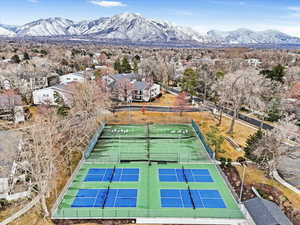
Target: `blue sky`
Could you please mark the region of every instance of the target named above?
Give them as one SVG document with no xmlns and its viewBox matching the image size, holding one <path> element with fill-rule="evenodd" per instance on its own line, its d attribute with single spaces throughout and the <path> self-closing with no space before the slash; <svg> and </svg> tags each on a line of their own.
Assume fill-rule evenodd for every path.
<svg viewBox="0 0 300 225">
<path fill-rule="evenodd" d="M 38 19 L 59 16 L 77 21 L 98 18 L 104 16 L 109 16 L 124 12 L 131 12 L 140 13 L 149 18 L 167 20 L 175 23 L 179 25 L 189 26 L 203 33 L 212 29 L 231 30 L 243 27 L 255 30 L 276 29 L 300 37 L 300 0 L 182 0 L 108 0 L 104 1 L 100 0 L 1 0 L 1 6 L 0 23 L 21 25 Z"/>
</svg>

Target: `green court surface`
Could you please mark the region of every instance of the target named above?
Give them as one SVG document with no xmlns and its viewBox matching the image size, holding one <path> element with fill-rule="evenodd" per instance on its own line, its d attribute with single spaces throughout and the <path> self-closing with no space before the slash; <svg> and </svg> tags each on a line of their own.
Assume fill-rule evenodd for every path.
<svg viewBox="0 0 300 225">
<path fill-rule="evenodd" d="M 102 137 L 98 142 L 87 162 L 108 162 L 115 163 L 128 160 L 148 160 L 149 158 L 152 160 L 167 160 L 173 162 L 183 162 L 188 163 L 192 162 L 197 163 L 206 162 L 210 161 L 209 156 L 200 140 L 196 136 L 191 126 L 185 125 L 153 125 L 137 125 L 109 126 L 105 127 Z"/>
<path fill-rule="evenodd" d="M 88 219 L 103 218 L 109 219 L 132 218 L 147 217 L 156 218 L 160 217 L 167 218 L 210 218 L 243 219 L 244 217 L 237 203 L 216 166 L 209 157 L 203 145 L 194 132 L 192 126 L 188 125 L 140 125 L 106 126 L 90 157 L 83 162 L 70 185 L 59 201 L 58 207 L 54 210 L 53 219 Z M 72 206 L 80 189 L 113 189 L 137 189 L 136 207 L 122 207 L 118 208 L 98 207 L 85 207 L 77 208 Z M 184 190 L 217 190 L 224 201 L 225 208 L 163 208 L 160 191 L 165 189 Z M 139 177 L 138 181 L 128 182 L 100 181 L 86 182 L 85 180 L 90 170 L 88 169 L 102 169 L 107 169 L 130 168 L 139 169 Z M 183 169 L 183 165 L 185 169 L 193 169 L 208 170 L 213 182 L 166 182 L 160 181 L 159 169 Z"/>
</svg>

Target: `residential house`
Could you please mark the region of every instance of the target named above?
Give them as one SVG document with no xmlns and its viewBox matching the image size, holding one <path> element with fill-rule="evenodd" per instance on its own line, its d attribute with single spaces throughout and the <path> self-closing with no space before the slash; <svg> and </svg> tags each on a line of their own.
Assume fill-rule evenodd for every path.
<svg viewBox="0 0 300 225">
<path fill-rule="evenodd" d="M 113 95 L 113 97 L 121 101 L 129 101 L 148 102 L 156 98 L 160 95 L 160 85 L 156 84 L 152 82 L 148 82 L 144 79 L 143 79 L 141 75 L 132 73 L 130 74 L 120 74 L 104 76 L 103 79 L 105 80 Z M 128 92 L 129 92 L 126 97 L 127 99 L 123 96 L 121 92 L 122 92 L 125 87 L 122 88 L 124 82 L 129 82 L 127 86 Z"/>
<path fill-rule="evenodd" d="M 36 90 L 47 87 L 48 85 L 48 80 L 46 76 L 41 76 L 43 77 L 39 77 L 23 78 L 22 80 L 22 78 L 18 81 L 15 82 L 15 87 L 20 88 L 18 89 L 28 90 L 25 92 L 31 92 L 32 90 Z"/>
<path fill-rule="evenodd" d="M 9 89 L 17 89 L 23 94 L 31 95 L 32 91 L 47 87 L 58 83 L 58 74 L 54 73 L 49 73 L 51 74 L 45 73 L 38 74 L 32 73 L 34 74 L 23 74 L 11 75 L 5 74 L 2 76 L 0 76 L 0 89 L 8 90 Z"/>
<path fill-rule="evenodd" d="M 251 59 L 246 59 L 247 64 L 250 66 L 258 67 L 258 66 L 262 64 L 261 60 L 256 58 L 249 58 Z"/>
<path fill-rule="evenodd" d="M 8 90 L 12 88 L 12 86 L 10 80 L 6 79 L 2 81 L 0 87 L 1 85 L 1 89 Z"/>
<path fill-rule="evenodd" d="M 259 197 L 258 197 L 251 199 L 244 202 L 244 204 L 250 214 L 252 218 L 254 223 L 257 225 L 293 225 L 290 221 L 286 216 L 276 204 L 272 202 Z"/>
<path fill-rule="evenodd" d="M 57 95 L 58 95 L 63 98 L 64 101 L 66 105 L 71 105 L 72 103 L 72 92 L 70 87 L 70 83 L 69 85 L 63 84 L 58 84 L 60 85 L 55 85 L 50 87 L 37 90 L 33 92 L 33 103 L 36 105 L 44 104 L 51 105 L 57 105 L 56 100 Z"/>
<path fill-rule="evenodd" d="M 74 82 L 80 82 L 82 83 L 88 78 L 86 77 L 84 72 L 75 72 L 77 73 L 72 73 L 60 76 L 59 79 L 60 83 L 62 84 L 66 84 Z"/>
<path fill-rule="evenodd" d="M 57 74 L 52 74 L 46 75 L 47 74 L 43 75 L 34 77 L 27 78 L 29 77 L 20 77 L 17 79 L 13 80 L 13 87 L 19 89 L 22 94 L 26 94 L 30 96 L 31 96 L 32 91 L 48 87 L 50 85 L 57 83 Z"/>
<path fill-rule="evenodd" d="M 19 95 L 12 94 L 12 95 L 7 94 L 3 94 L 1 95 L 0 96 L 0 119 L 7 120 L 15 121 L 16 123 L 21 122 L 22 122 L 25 120 L 24 113 L 21 96 Z"/>
<path fill-rule="evenodd" d="M 292 98 L 298 100 L 300 103 L 300 82 L 298 82 L 294 84 L 291 89 L 289 94 L 290 98 Z"/>
</svg>

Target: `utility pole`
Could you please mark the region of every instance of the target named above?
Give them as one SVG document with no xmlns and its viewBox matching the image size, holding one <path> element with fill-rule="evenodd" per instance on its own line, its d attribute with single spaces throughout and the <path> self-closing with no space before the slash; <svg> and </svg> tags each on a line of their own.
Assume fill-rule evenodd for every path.
<svg viewBox="0 0 300 225">
<path fill-rule="evenodd" d="M 241 165 L 243 166 L 243 170 L 242 181 L 240 190 L 240 194 L 239 199 L 241 203 L 242 201 L 242 197 L 244 182 L 246 170 L 246 165 L 245 165 L 242 163 Z"/>
</svg>

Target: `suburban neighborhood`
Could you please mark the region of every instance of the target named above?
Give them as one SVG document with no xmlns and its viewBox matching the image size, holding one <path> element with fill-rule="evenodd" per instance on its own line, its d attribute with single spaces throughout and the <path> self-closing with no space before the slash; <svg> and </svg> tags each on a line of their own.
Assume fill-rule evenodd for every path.
<svg viewBox="0 0 300 225">
<path fill-rule="evenodd" d="M 66 6 L 66 0 L 58 1 L 35 0 L 18 2 L 3 2 L 3 19 L 11 18 L 10 14 L 16 14 L 17 25 L 0 24 L 0 225 L 86 225 L 159 224 L 246 225 L 300 225 L 300 36 L 297 32 L 295 21 L 300 8 L 295 2 L 242 1 L 238 3 L 234 1 L 168 2 L 162 1 L 158 3 L 121 1 L 74 1 Z M 242 20 L 257 31 L 238 27 Z M 182 24 L 191 24 L 191 28 L 163 20 L 169 18 Z M 75 21 L 56 16 L 61 14 L 73 15 Z M 125 8 L 131 10 L 139 9 L 146 14 L 124 12 Z M 202 34 L 198 31 L 209 26 L 209 30 Z M 270 9 L 275 15 L 271 15 L 261 8 Z M 257 27 L 269 18 L 272 22 Z M 288 33 L 272 30 L 277 27 Z M 248 19 L 255 17 L 255 24 Z M 41 17 L 32 22 L 34 16 Z"/>
</svg>

